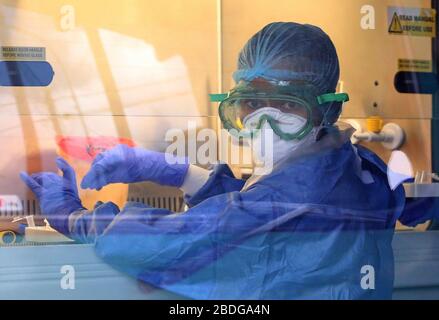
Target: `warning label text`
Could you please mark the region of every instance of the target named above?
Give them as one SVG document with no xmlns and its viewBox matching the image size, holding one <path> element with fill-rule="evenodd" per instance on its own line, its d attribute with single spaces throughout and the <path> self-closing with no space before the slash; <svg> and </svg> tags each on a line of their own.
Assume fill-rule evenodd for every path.
<svg viewBox="0 0 439 320">
<path fill-rule="evenodd" d="M 435 23 L 436 19 L 436 12 L 434 9 L 426 8 L 416 8 L 394 7 L 388 7 L 388 31 L 390 34 L 409 35 L 418 36 L 435 37 L 436 31 Z"/>
</svg>

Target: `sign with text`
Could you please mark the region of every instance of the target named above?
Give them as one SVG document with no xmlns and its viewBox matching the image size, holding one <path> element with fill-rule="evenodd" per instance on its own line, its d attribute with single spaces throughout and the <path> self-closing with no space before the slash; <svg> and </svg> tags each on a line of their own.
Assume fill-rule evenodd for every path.
<svg viewBox="0 0 439 320">
<path fill-rule="evenodd" d="M 20 47 L 4 46 L 0 48 L 0 60 L 7 61 L 46 61 L 46 52 L 44 47 Z"/>
<path fill-rule="evenodd" d="M 435 37 L 436 33 L 436 28 L 435 24 L 436 20 L 436 10 L 429 8 L 417 8 L 395 7 L 388 7 L 388 31 L 390 34 L 414 36 Z"/>
</svg>

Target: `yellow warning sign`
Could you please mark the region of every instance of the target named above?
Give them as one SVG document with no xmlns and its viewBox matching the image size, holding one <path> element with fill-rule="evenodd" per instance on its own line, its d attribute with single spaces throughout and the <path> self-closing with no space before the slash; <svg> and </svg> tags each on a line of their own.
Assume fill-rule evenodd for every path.
<svg viewBox="0 0 439 320">
<path fill-rule="evenodd" d="M 403 33 L 403 29 L 401 23 L 399 19 L 399 17 L 396 12 L 395 12 L 392 18 L 392 20 L 389 27 L 389 33 L 399 33 L 399 34 Z"/>
<path fill-rule="evenodd" d="M 5 46 L 0 48 L 0 60 L 9 61 L 46 61 L 46 52 L 44 47 L 19 47 Z"/>
<path fill-rule="evenodd" d="M 432 72 L 433 70 L 432 65 L 432 61 L 431 60 L 409 59 L 399 59 L 398 62 L 398 71 L 415 72 Z"/>
<path fill-rule="evenodd" d="M 419 36 L 431 37 L 435 37 L 436 33 L 436 10 L 429 8 L 418 8 L 396 7 L 388 7 L 388 31 L 390 34 Z"/>
</svg>

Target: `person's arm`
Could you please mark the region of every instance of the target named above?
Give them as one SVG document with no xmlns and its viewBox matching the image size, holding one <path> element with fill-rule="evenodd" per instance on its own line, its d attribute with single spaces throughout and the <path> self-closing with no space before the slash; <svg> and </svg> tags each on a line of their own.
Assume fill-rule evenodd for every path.
<svg viewBox="0 0 439 320">
<path fill-rule="evenodd" d="M 68 228 L 62 232 L 63 234 L 72 239 L 81 243 L 93 243 L 97 237 L 101 235 L 110 224 L 120 211 L 117 205 L 111 202 L 104 203 L 98 202 L 93 210 L 84 209 L 75 211 L 65 216 L 66 224 Z"/>
<path fill-rule="evenodd" d="M 187 158 L 181 158 L 170 154 L 153 151 L 138 147 L 130 147 L 123 144 L 101 153 L 94 159 L 90 169 L 81 181 L 81 188 L 86 189 L 94 189 L 99 190 L 105 186 L 112 183 L 132 183 L 148 181 L 166 186 L 181 187 L 184 181 L 189 167 L 189 163 Z"/>
<path fill-rule="evenodd" d="M 185 195 L 186 203 L 191 207 L 207 199 L 217 195 L 241 190 L 245 182 L 242 180 L 234 178 L 233 174 L 227 165 L 222 164 L 217 166 L 211 171 L 191 165 L 185 180 L 181 188 Z M 80 242 L 85 243 L 93 243 L 97 237 L 101 235 L 119 213 L 119 208 L 111 202 L 104 203 L 100 202 L 95 205 L 94 210 L 80 209 L 64 217 L 68 221 L 62 225 L 68 225 L 68 230 L 62 232 L 67 236 Z M 157 209 L 138 203 L 128 203 L 123 210 L 123 212 L 128 212 L 141 210 L 146 215 L 150 216 L 171 215 L 176 213 L 163 209 Z M 192 214 L 191 211 L 184 214 Z"/>
<path fill-rule="evenodd" d="M 439 218 L 439 198 L 406 198 L 402 184 L 395 190 L 395 193 L 401 202 L 405 200 L 405 204 L 399 217 L 398 220 L 403 224 L 410 227 L 414 227 L 430 220 Z M 362 158 L 366 160 L 365 165 L 374 165 L 381 171 L 383 175 L 387 175 L 387 165 L 375 154 L 363 146 L 357 145 L 355 147 Z"/>
<path fill-rule="evenodd" d="M 176 281 L 208 265 L 250 237 L 256 232 L 262 232 L 264 227 L 272 228 L 274 223 L 283 210 L 282 205 L 270 198 L 272 192 L 256 188 L 247 192 L 233 192 L 212 197 L 193 207 L 183 214 L 173 214 L 166 210 L 161 209 L 135 207 L 122 210 L 101 236 L 97 237 L 95 245 L 96 253 L 105 261 L 115 267 L 136 277 L 141 277 L 151 284 L 159 287 L 169 282 Z M 261 200 L 261 194 L 266 196 Z"/>
<path fill-rule="evenodd" d="M 52 172 L 45 172 L 35 173 L 30 175 L 25 172 L 21 172 L 20 176 L 23 181 L 34 193 L 39 201 L 40 207 L 44 216 L 49 222 L 50 226 L 59 232 L 70 238 L 83 243 L 94 242 L 97 236 L 103 233 L 119 212 L 119 208 L 111 202 L 107 203 L 98 202 L 93 210 L 88 210 L 82 206 L 78 193 L 75 173 L 72 167 L 66 161 L 61 158 L 57 158 L 56 162 L 58 167 L 62 172 L 62 176 Z"/>
<path fill-rule="evenodd" d="M 185 194 L 184 198 L 189 207 L 194 206 L 209 198 L 222 194 L 231 192 L 240 191 L 243 187 L 246 181 L 235 178 L 228 165 L 224 164 L 215 165 L 214 170 L 210 171 L 200 168 L 191 166 L 189 169 L 189 173 L 182 187 L 180 188 Z M 191 169 L 194 175 L 191 178 Z"/>
<path fill-rule="evenodd" d="M 77 190 L 75 173 L 72 167 L 61 157 L 56 160 L 58 168 L 63 172 L 62 176 L 52 172 L 42 172 L 29 175 L 23 171 L 19 176 L 34 193 L 39 201 L 42 212 L 49 222 L 52 227 L 61 233 L 71 238 L 81 242 L 94 242 L 97 237 L 110 225 L 119 212 L 119 208 L 111 202 L 107 203 L 98 203 L 93 210 L 88 210 L 82 206 Z M 192 205 L 216 194 L 227 192 L 233 190 L 240 190 L 244 182 L 234 178 L 229 168 L 224 165 L 220 165 L 210 174 L 206 182 L 193 196 L 185 195 L 190 205 Z M 172 214 L 171 211 L 154 209 L 154 214 Z M 143 209 L 145 209 L 145 205 L 137 204 Z M 130 204 L 131 208 L 136 205 Z"/>
<path fill-rule="evenodd" d="M 400 217 L 399 216 L 399 221 L 403 224 L 410 227 L 414 227 L 418 225 L 426 222 L 433 219 L 439 219 L 439 198 L 406 198 L 405 206 L 403 211 Z"/>
<path fill-rule="evenodd" d="M 104 152 L 98 155 L 93 162 L 89 171 L 83 179 L 80 186 L 85 189 L 99 189 L 110 183 L 131 183 L 135 182 L 148 181 L 168 186 L 179 187 L 185 194 L 185 200 L 191 206 L 204 200 L 209 197 L 226 192 L 239 191 L 244 186 L 244 181 L 235 178 L 227 165 L 223 164 L 217 165 L 213 171 L 211 171 L 189 164 L 188 158 L 180 158 L 169 154 L 152 151 L 141 148 L 134 148 L 123 145 L 120 145 L 112 149 Z"/>
<path fill-rule="evenodd" d="M 188 169 L 187 173 L 182 185 L 181 185 L 180 189 L 185 195 L 190 196 L 196 194 L 209 179 L 210 175 L 212 171 L 194 165 L 190 165 Z"/>
</svg>

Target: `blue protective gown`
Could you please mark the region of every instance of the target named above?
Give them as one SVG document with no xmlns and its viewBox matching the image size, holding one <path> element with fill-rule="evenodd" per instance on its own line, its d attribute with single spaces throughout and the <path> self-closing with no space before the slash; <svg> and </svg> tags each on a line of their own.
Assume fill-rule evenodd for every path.
<svg viewBox="0 0 439 320">
<path fill-rule="evenodd" d="M 404 211 L 405 195 L 402 186 L 391 192 L 387 182 L 386 165 L 372 152 L 360 146 L 355 147 L 345 138 L 326 147 L 317 145 L 316 150 L 289 159 L 275 168 L 270 175 L 251 179 L 244 185 L 244 181 L 235 178 L 226 165 L 217 165 L 206 184 L 194 195 L 184 197 L 190 209 L 182 214 L 176 214 L 164 209 L 158 209 L 137 203 L 128 203 L 121 211 L 112 203 L 98 204 L 93 211 L 78 211 L 68 216 L 68 230 L 60 230 L 78 241 L 95 243 L 96 253 L 112 266 L 153 286 L 165 289 L 190 298 L 207 299 L 390 299 L 392 294 L 394 271 L 393 254 L 391 244 L 396 220 L 408 214 Z M 416 217 L 417 222 L 423 219 Z"/>
</svg>

